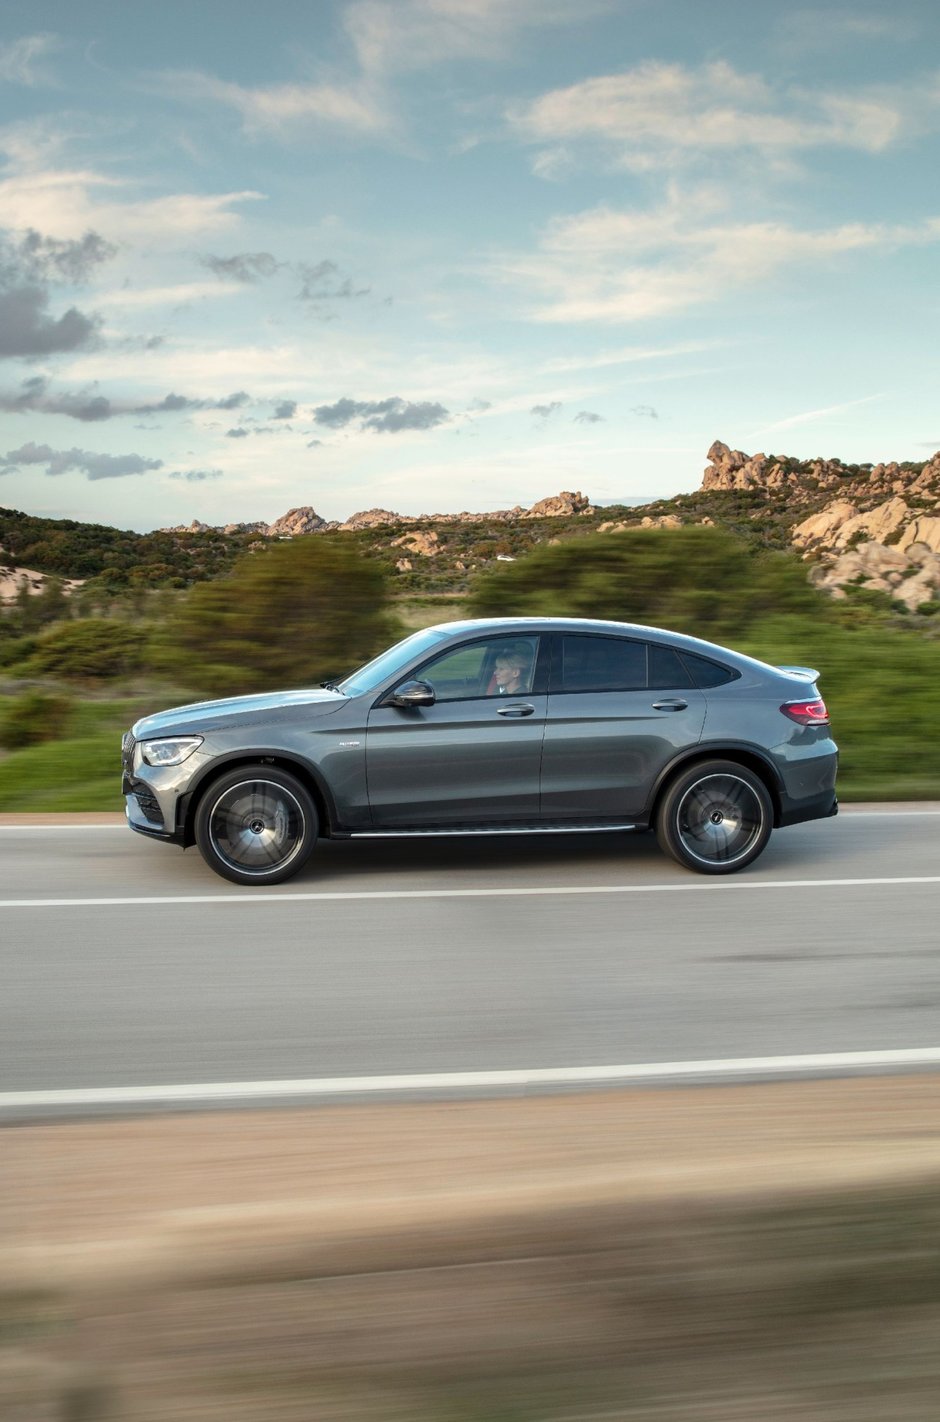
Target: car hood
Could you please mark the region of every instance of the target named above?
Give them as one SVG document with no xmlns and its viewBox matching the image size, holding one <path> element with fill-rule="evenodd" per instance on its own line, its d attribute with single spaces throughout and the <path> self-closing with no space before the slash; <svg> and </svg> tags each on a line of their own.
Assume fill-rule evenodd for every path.
<svg viewBox="0 0 940 1422">
<path fill-rule="evenodd" d="M 239 696 L 184 705 L 143 717 L 134 724 L 132 731 L 135 740 L 155 738 L 163 735 L 206 732 L 221 724 L 229 725 L 238 720 L 249 721 L 273 712 L 302 707 L 312 716 L 328 715 L 348 700 L 341 692 L 317 688 Z"/>
</svg>

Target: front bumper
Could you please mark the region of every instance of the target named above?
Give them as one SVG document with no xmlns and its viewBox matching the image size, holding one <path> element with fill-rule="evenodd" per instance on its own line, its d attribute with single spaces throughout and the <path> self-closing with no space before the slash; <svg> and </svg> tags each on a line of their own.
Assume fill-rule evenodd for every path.
<svg viewBox="0 0 940 1422">
<path fill-rule="evenodd" d="M 197 753 L 177 767 L 151 767 L 143 764 L 134 769 L 133 761 L 134 741 L 129 732 L 122 746 L 122 793 L 125 798 L 125 812 L 128 826 L 140 834 L 177 844 L 185 844 L 185 813 L 189 800 L 189 791 L 200 760 L 205 758 Z"/>
</svg>

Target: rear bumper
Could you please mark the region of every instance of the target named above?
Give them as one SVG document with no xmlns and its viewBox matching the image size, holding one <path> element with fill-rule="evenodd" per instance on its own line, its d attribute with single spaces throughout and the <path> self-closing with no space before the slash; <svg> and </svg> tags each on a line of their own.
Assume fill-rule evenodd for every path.
<svg viewBox="0 0 940 1422">
<path fill-rule="evenodd" d="M 829 789 L 809 799 L 792 800 L 785 795 L 781 795 L 781 806 L 778 827 L 785 827 L 816 819 L 834 817 L 838 812 L 838 799 L 833 789 Z"/>
</svg>

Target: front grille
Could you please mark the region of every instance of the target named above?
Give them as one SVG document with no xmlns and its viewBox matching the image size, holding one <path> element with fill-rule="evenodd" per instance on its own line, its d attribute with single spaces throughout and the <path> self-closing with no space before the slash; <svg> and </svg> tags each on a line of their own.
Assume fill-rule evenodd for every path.
<svg viewBox="0 0 940 1422">
<path fill-rule="evenodd" d="M 122 747 L 121 754 L 122 768 L 125 774 L 129 776 L 132 769 L 135 742 L 132 733 L 129 731 L 124 734 L 122 741 Z"/>
</svg>

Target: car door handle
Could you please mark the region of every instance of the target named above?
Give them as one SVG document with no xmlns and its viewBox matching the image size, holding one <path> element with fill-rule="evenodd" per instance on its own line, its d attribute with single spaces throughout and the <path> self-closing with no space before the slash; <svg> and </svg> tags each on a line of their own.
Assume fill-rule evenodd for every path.
<svg viewBox="0 0 940 1422">
<path fill-rule="evenodd" d="M 652 704 L 653 709 L 660 711 L 679 711 L 687 709 L 688 703 L 680 698 L 673 700 L 659 701 Z"/>
<path fill-rule="evenodd" d="M 509 717 L 518 718 L 528 716 L 534 713 L 535 707 L 530 704 L 517 703 L 497 708 L 497 714 L 504 717 Z"/>
</svg>

